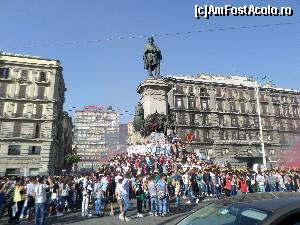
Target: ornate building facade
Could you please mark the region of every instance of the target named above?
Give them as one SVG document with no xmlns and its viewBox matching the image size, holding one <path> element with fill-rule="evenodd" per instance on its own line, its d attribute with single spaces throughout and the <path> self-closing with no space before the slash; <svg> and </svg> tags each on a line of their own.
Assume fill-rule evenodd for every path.
<svg viewBox="0 0 300 225">
<path fill-rule="evenodd" d="M 236 76 L 228 77 L 205 75 L 200 75 L 199 77 L 179 76 L 173 76 L 167 77 L 163 80 L 172 87 L 168 94 L 168 102 L 172 110 L 176 115 L 176 132 L 185 142 L 187 134 L 192 134 L 193 139 L 188 147 L 196 152 L 200 152 L 222 163 L 230 162 L 234 166 L 251 165 L 254 163 L 262 163 L 262 149 L 261 144 L 264 143 L 267 162 L 273 164 L 279 163 L 279 156 L 282 152 L 287 151 L 300 140 L 300 121 L 299 112 L 300 92 L 296 90 L 280 88 L 267 84 L 261 86 L 255 81 L 249 78 Z M 260 136 L 260 124 L 263 136 Z"/>
<path fill-rule="evenodd" d="M 72 142 L 72 123 L 70 118 L 63 112 L 64 94 L 66 89 L 63 77 L 61 63 L 57 60 L 45 59 L 38 57 L 23 55 L 5 53 L 1 53 L 0 56 L 0 175 L 28 175 L 59 174 L 64 167 L 64 154 L 72 150 L 72 148 L 68 143 Z M 69 130 L 63 134 L 64 129 Z"/>
</svg>

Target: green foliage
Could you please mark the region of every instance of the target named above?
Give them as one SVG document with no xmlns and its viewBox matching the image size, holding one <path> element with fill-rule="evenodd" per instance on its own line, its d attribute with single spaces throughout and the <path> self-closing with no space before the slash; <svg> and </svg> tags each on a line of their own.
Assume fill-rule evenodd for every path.
<svg viewBox="0 0 300 225">
<path fill-rule="evenodd" d="M 77 163 L 80 161 L 80 156 L 75 153 L 70 153 L 66 155 L 65 158 L 65 159 L 68 164 L 72 164 Z"/>
</svg>

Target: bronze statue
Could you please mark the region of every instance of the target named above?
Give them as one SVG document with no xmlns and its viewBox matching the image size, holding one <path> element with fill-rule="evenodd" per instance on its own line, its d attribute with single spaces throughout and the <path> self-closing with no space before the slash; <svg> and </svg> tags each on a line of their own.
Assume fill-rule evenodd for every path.
<svg viewBox="0 0 300 225">
<path fill-rule="evenodd" d="M 152 71 L 155 71 L 155 75 L 156 75 L 158 79 L 160 76 L 160 62 L 162 59 L 162 57 L 160 49 L 154 44 L 154 40 L 153 37 L 149 37 L 148 40 L 148 44 L 145 46 L 143 59 L 144 61 L 144 68 L 148 70 L 148 75 L 151 77 L 153 77 Z"/>
</svg>

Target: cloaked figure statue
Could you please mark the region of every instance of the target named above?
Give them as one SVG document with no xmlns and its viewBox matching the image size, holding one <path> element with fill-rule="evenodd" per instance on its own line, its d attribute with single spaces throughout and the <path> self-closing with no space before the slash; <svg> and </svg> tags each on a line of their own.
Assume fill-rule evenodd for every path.
<svg viewBox="0 0 300 225">
<path fill-rule="evenodd" d="M 148 73 L 148 76 L 153 77 L 153 76 L 152 72 L 155 71 L 155 76 L 157 76 L 157 78 L 160 78 L 160 62 L 162 59 L 162 57 L 160 49 L 154 44 L 154 40 L 153 37 L 149 37 L 148 40 L 148 44 L 146 44 L 144 51 L 143 59 L 144 61 L 144 68 L 147 69 Z"/>
</svg>

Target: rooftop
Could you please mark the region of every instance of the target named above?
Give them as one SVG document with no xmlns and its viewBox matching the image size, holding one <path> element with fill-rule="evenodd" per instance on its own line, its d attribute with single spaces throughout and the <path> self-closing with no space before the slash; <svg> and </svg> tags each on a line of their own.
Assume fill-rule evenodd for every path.
<svg viewBox="0 0 300 225">
<path fill-rule="evenodd" d="M 60 65 L 60 61 L 56 59 L 48 59 L 37 56 L 26 55 L 20 54 L 10 53 L 2 51 L 0 51 L 0 60 L 5 60 L 21 62 L 27 62 L 29 59 L 29 62 L 38 63 L 38 64 L 42 63 L 43 64 Z M 26 59 L 27 61 L 25 61 Z"/>
<path fill-rule="evenodd" d="M 257 81 L 251 77 L 234 75 L 234 76 L 219 75 L 211 74 L 200 74 L 196 76 L 178 75 L 168 75 L 167 74 L 166 79 L 172 79 L 181 80 L 185 82 L 193 82 L 210 83 L 221 84 L 239 86 L 250 87 L 255 88 L 258 84 L 261 88 L 268 89 L 278 91 L 291 92 L 295 93 L 300 94 L 299 90 L 284 88 L 277 87 L 273 84 L 269 82 L 270 83 L 265 83 L 261 84 Z"/>
</svg>

